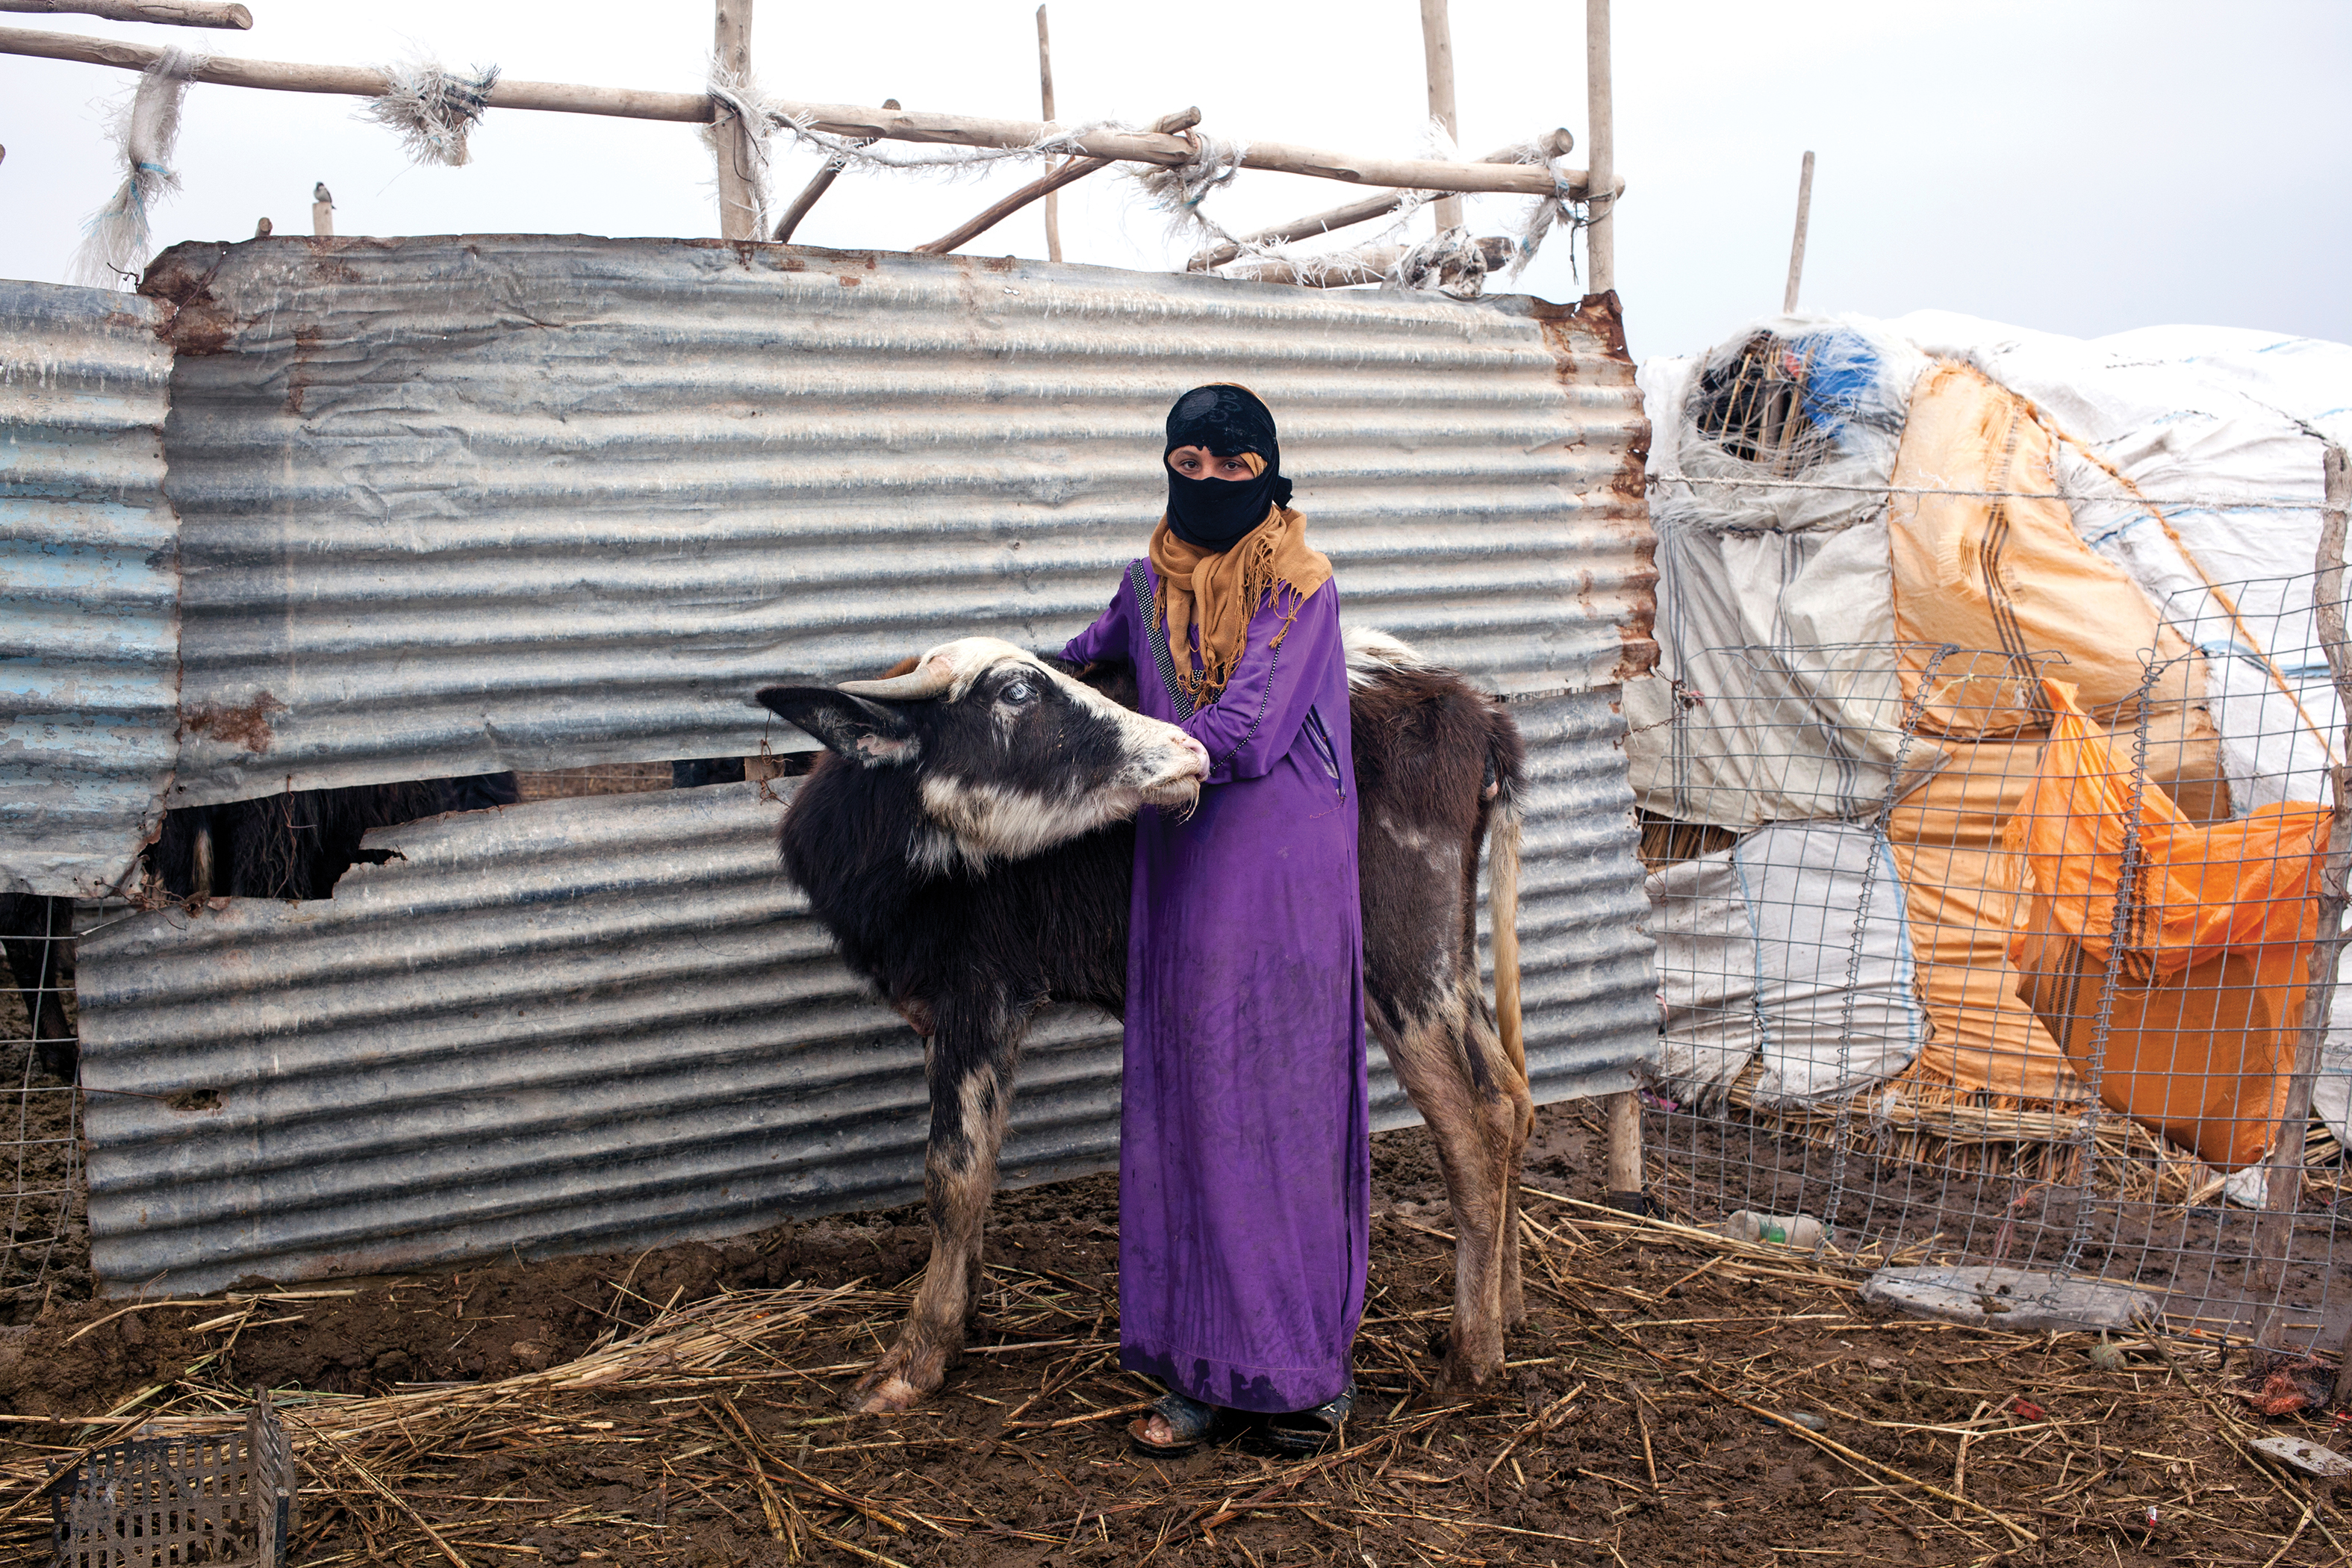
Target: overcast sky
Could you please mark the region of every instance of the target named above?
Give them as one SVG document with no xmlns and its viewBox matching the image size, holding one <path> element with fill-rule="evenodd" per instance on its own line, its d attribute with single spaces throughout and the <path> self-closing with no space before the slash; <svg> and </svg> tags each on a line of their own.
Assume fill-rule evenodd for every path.
<svg viewBox="0 0 2352 1568">
<path fill-rule="evenodd" d="M 1759 5 L 1750 0 L 1616 0 L 1617 163 L 1631 185 L 1619 213 L 1618 280 L 1635 354 L 1696 352 L 1780 303 L 1801 152 L 1820 157 L 1803 296 L 1807 307 L 1888 316 L 1931 306 L 2083 336 L 2168 322 L 2243 325 L 2352 342 L 2345 263 L 2352 147 L 2342 122 L 2352 7 L 2339 0 L 2208 3 L 1956 0 Z M 341 234 L 578 232 L 619 236 L 715 234 L 709 158 L 690 127 L 589 117 L 493 110 L 464 170 L 417 168 L 345 98 L 195 87 L 176 159 L 184 187 L 156 212 L 154 241 L 246 237 L 264 214 L 284 233 L 308 233 L 312 183 L 331 186 Z M 1417 6 L 1410 0 L 1199 0 L 1177 11 L 1119 0 L 1053 0 L 1052 17 L 1061 118 L 1139 121 L 1194 103 L 1213 132 L 1369 153 L 1413 153 L 1426 111 Z M 248 0 L 257 25 L 245 34 L 10 15 L 0 23 L 197 46 L 223 54 L 355 66 L 434 53 L 447 66 L 496 63 L 513 78 L 697 90 L 712 34 L 709 0 Z M 765 0 L 754 28 L 755 67 L 776 96 L 1032 118 L 1038 112 L 1033 0 L 930 0 L 825 7 Z M 82 223 L 120 179 L 107 110 L 135 79 L 104 68 L 0 56 L 0 275 L 61 282 Z M 1463 143 L 1472 156 L 1558 124 L 1586 139 L 1582 6 L 1453 0 Z M 904 249 L 934 237 L 1031 174 L 1006 170 L 975 180 L 850 174 L 796 237 L 809 244 Z M 1131 268 L 1178 265 L 1184 248 L 1113 171 L 1066 192 L 1062 220 L 1067 258 Z M 1252 172 L 1212 201 L 1233 230 L 1337 205 L 1348 193 L 1329 182 Z M 1043 257 L 1042 220 L 1032 208 L 966 248 Z M 1582 292 L 1556 238 L 1517 286 L 1557 300 Z M 1499 232 L 1525 203 L 1474 200 L 1473 227 Z M 788 196 L 815 164 L 793 151 L 777 183 Z"/>
</svg>

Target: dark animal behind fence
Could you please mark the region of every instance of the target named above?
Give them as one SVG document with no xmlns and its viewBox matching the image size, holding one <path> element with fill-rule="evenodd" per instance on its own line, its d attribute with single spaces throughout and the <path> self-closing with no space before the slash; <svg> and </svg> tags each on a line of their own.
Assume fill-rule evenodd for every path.
<svg viewBox="0 0 2352 1568">
<path fill-rule="evenodd" d="M 982 1236 L 1021 1043 L 1033 1015 L 1050 999 L 1123 1011 L 1134 838 L 1131 797 L 1118 821 L 1087 815 L 1122 787 L 1120 731 L 1149 742 L 1101 693 L 1134 700 L 1125 669 L 1071 679 L 1068 666 L 985 639 L 965 639 L 926 656 L 942 669 L 923 696 L 919 674 L 845 688 L 769 688 L 760 700 L 829 747 L 788 810 L 780 838 L 784 865 L 852 963 L 925 1039 L 931 1119 L 925 1182 L 934 1240 L 931 1262 L 902 1338 L 859 1383 L 853 1397 L 869 1413 L 904 1408 L 940 1386 L 980 1304 Z M 1532 1114 L 1517 1028 L 1515 913 L 1524 745 L 1504 708 L 1390 638 L 1357 633 L 1349 637 L 1369 1024 L 1432 1132 L 1452 1199 L 1458 1247 L 1455 1307 L 1440 1380 L 1451 1387 L 1483 1385 L 1502 1370 L 1504 1328 L 1523 1317 L 1517 1248 L 1517 1169 Z M 1485 996 L 1475 937 L 1477 862 L 1491 825 L 1500 1029 Z M 1002 830 L 1037 834 L 1041 820 L 1059 816 L 1066 829 L 1048 847 L 1005 852 Z"/>
<path fill-rule="evenodd" d="M 363 852 L 361 839 L 371 829 L 401 825 L 446 812 L 514 803 L 519 797 L 512 773 L 466 777 L 288 792 L 252 800 L 168 810 L 159 837 L 147 851 L 147 862 L 166 891 L 176 897 L 243 897 L 311 900 L 331 897 L 337 880 L 356 862 L 382 863 L 383 852 Z"/>
</svg>

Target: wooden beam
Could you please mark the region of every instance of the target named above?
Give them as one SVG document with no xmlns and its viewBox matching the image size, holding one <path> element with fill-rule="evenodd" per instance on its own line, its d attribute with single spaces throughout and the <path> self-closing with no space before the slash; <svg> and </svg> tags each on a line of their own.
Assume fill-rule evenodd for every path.
<svg viewBox="0 0 2352 1568">
<path fill-rule="evenodd" d="M 1641 1105 L 1636 1091 L 1629 1090 L 1607 1097 L 1607 1142 L 1605 1163 L 1605 1193 L 1608 1207 L 1640 1215 L 1649 1212 L 1643 1194 Z M 1588 0 L 1588 4 L 1606 5 L 1606 0 Z"/>
<path fill-rule="evenodd" d="M 1396 210 L 1410 193 L 1401 190 L 1389 190 L 1345 205 L 1244 236 L 1247 244 L 1270 245 L 1307 238 L 1385 216 Z M 1235 259 L 1244 253 L 1241 244 L 1224 243 L 1197 253 L 1188 264 L 1188 270 L 1206 270 Z M 1538 144 L 1545 163 L 1567 155 L 1573 148 L 1574 139 L 1570 132 L 1561 127 L 1548 133 Z M 1483 156 L 1481 163 L 1500 163 L 1517 162 L 1522 148 L 1515 144 Z"/>
<path fill-rule="evenodd" d="M 1537 167 L 1361 157 L 1293 144 L 1249 142 L 1241 166 L 1360 184 L 1486 194 L 1550 195 L 1554 189 L 1551 172 Z M 875 109 L 866 106 L 786 101 L 776 107 L 819 130 L 844 137 L 999 148 L 1026 148 L 1060 127 L 1043 122 Z M 488 95 L 488 107 L 703 123 L 712 121 L 714 110 L 709 96 L 500 79 Z M 377 97 L 389 87 L 384 74 L 375 69 L 215 57 L 194 72 L 197 82 L 281 90 Z M 153 47 L 72 35 L 0 27 L 0 54 L 50 58 L 140 71 L 154 64 L 163 51 Z M 1171 166 L 1191 162 L 1196 154 L 1192 143 L 1176 136 L 1103 131 L 1078 137 L 1074 151 L 1080 155 Z M 1582 170 L 1562 174 L 1572 195 L 1582 198 L 1589 183 Z"/>
<path fill-rule="evenodd" d="M 915 254 L 943 254 L 952 251 L 1025 205 L 1108 165 L 1115 160 L 1081 158 L 1067 160 L 1053 171 L 1008 195 L 939 239 L 917 247 Z M 1172 133 L 1190 129 L 1200 121 L 1200 110 L 1195 107 L 1163 117 L 1154 124 L 1155 132 Z"/>
<path fill-rule="evenodd" d="M 1320 263 L 1310 258 L 1244 261 L 1221 276 L 1236 280 L 1289 284 L 1315 288 L 1335 288 L 1380 283 L 1412 247 L 1401 245 L 1369 247 L 1353 255 Z M 1497 271 L 1509 263 L 1513 249 L 1512 242 L 1504 237 L 1486 237 L 1476 241 L 1487 271 Z"/>
<path fill-rule="evenodd" d="M 1047 6 L 1042 3 L 1035 13 L 1041 86 L 1041 104 L 1044 120 L 1050 122 L 1055 119 L 1056 113 L 1050 55 Z M 1059 187 L 1052 186 L 1045 192 L 1044 224 L 1049 259 L 1056 264 L 1063 260 L 1058 225 L 1058 197 L 1053 193 Z"/>
<path fill-rule="evenodd" d="M 839 157 L 829 157 L 779 220 L 772 237 L 777 242 L 788 242 L 799 225 L 842 172 L 843 164 Z M 893 98 L 885 100 L 885 108 L 894 110 L 899 108 L 899 101 Z M 854 145 L 862 148 L 871 142 L 860 142 Z"/>
<path fill-rule="evenodd" d="M 1802 155 L 1800 186 L 1790 261 L 1784 294 L 1783 313 L 1793 313 L 1798 308 L 1809 224 L 1811 191 L 1815 165 L 1815 153 L 1808 149 Z"/>
<path fill-rule="evenodd" d="M 1587 26 L 1588 160 L 1591 166 L 1588 189 L 1612 193 L 1614 185 L 1613 124 L 1609 0 L 1585 0 Z M 1614 289 L 1613 247 L 1613 193 L 1591 201 L 1586 234 L 1591 292 L 1597 294 Z"/>
<path fill-rule="evenodd" d="M 1459 136 L 1454 90 L 1453 57 L 1446 0 L 1420 0 L 1420 15 L 1424 44 L 1429 113 L 1458 144 Z M 1464 205 L 1459 196 L 1449 195 L 1433 203 L 1435 226 L 1440 231 L 1462 226 Z"/>
<path fill-rule="evenodd" d="M 251 13 L 243 5 L 216 3 L 213 0 L 0 0 L 0 12 L 49 15 L 87 15 L 103 19 L 247 31 L 252 26 Z"/>
<path fill-rule="evenodd" d="M 721 237 L 730 240 L 760 239 L 759 184 L 753 163 L 761 153 L 753 131 L 730 110 L 716 121 L 714 136 Z M 749 80 L 753 0 L 715 0 L 713 58 L 718 70 L 738 81 Z"/>
<path fill-rule="evenodd" d="M 1042 197 L 1048 197 L 1061 187 L 1110 165 L 1114 160 L 1086 158 L 1067 159 L 1051 173 L 1011 194 L 939 239 L 915 247 L 915 254 L 944 254 L 958 248 L 1011 215 Z"/>
</svg>

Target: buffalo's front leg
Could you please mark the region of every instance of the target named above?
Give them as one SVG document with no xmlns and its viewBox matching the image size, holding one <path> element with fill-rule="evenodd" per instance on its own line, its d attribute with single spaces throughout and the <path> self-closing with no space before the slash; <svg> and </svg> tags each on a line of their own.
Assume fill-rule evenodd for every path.
<svg viewBox="0 0 2352 1568">
<path fill-rule="evenodd" d="M 982 1296 L 983 1229 L 1013 1089 L 1020 1025 L 999 1005 L 978 1008 L 940 1007 L 934 1033 L 925 1041 L 930 1117 L 924 1185 L 932 1241 L 929 1262 L 908 1320 L 897 1342 L 856 1384 L 848 1400 L 860 1414 L 886 1414 L 907 1409 L 937 1389 L 961 1352 Z"/>
</svg>

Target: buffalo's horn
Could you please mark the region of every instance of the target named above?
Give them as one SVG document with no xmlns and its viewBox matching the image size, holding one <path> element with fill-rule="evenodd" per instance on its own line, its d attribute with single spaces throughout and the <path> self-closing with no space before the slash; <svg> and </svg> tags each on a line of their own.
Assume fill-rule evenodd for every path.
<svg viewBox="0 0 2352 1568">
<path fill-rule="evenodd" d="M 835 689 L 841 692 L 860 698 L 891 701 L 908 701 L 931 700 L 945 694 L 951 688 L 956 669 L 950 659 L 936 656 L 927 659 L 908 674 L 888 679 L 842 682 Z"/>
</svg>

